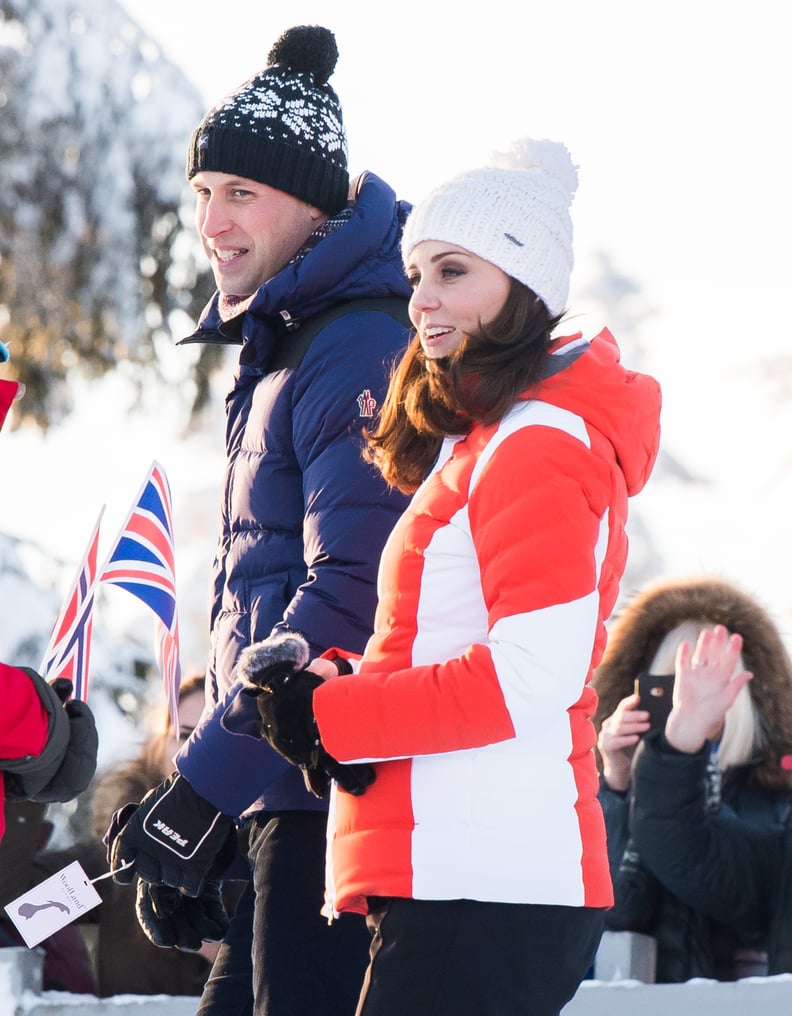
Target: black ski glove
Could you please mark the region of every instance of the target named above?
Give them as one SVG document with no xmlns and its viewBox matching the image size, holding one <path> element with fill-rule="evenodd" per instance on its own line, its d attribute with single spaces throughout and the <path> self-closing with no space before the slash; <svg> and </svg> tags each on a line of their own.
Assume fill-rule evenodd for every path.
<svg viewBox="0 0 792 1016">
<path fill-rule="evenodd" d="M 139 805 L 128 804 L 115 813 L 104 837 L 109 865 L 118 884 L 131 884 L 137 875 L 148 883 L 180 889 L 186 896 L 199 897 L 211 872 L 219 874 L 232 858 L 237 848 L 235 823 L 194 791 L 186 779 L 175 772 L 158 786 L 147 793 Z M 131 866 L 121 870 L 129 861 Z"/>
<path fill-rule="evenodd" d="M 73 690 L 72 681 L 60 677 L 48 683 L 35 671 L 29 668 L 19 668 L 31 681 L 49 717 L 47 741 L 40 755 L 11 760 L 3 760 L 0 766 L 5 774 L 6 790 L 10 798 L 45 803 L 70 801 L 86 789 L 94 775 L 97 763 L 98 735 L 93 714 L 87 704 L 78 700 L 68 700 Z"/>
<path fill-rule="evenodd" d="M 315 796 L 323 798 L 329 790 L 329 780 L 333 778 L 344 791 L 357 796 L 363 794 L 375 779 L 375 770 L 367 763 L 340 764 L 323 747 L 315 720 L 312 702 L 314 690 L 322 683 L 322 679 L 310 671 L 303 669 L 309 658 L 308 644 L 299 636 L 290 635 L 263 641 L 248 647 L 240 656 L 238 673 L 250 686 L 250 692 L 256 696 L 261 722 L 260 735 L 288 761 L 302 769 L 307 787 Z"/>
<path fill-rule="evenodd" d="M 136 897 L 136 913 L 139 925 L 149 940 L 159 948 L 174 948 L 186 952 L 198 952 L 204 941 L 213 942 L 220 941 L 228 929 L 230 922 L 224 906 L 220 883 L 206 880 L 201 894 L 196 897 L 186 895 L 174 887 L 153 885 L 138 878 Z"/>
</svg>

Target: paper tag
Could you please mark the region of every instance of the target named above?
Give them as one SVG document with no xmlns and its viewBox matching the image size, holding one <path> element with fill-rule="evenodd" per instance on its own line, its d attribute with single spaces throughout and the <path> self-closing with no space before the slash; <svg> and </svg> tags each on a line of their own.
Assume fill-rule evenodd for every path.
<svg viewBox="0 0 792 1016">
<path fill-rule="evenodd" d="M 101 897 L 89 880 L 79 861 L 74 861 L 19 897 L 5 905 L 4 909 L 30 949 L 102 902 Z"/>
</svg>

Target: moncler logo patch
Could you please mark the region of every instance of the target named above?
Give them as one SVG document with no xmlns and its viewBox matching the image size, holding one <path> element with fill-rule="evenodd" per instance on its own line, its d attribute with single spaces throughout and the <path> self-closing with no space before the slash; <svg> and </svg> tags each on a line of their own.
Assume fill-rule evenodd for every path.
<svg viewBox="0 0 792 1016">
<path fill-rule="evenodd" d="M 377 405 L 376 399 L 372 396 L 369 389 L 364 389 L 362 393 L 357 396 L 357 401 L 359 408 L 359 416 L 362 418 L 373 418 Z"/>
</svg>

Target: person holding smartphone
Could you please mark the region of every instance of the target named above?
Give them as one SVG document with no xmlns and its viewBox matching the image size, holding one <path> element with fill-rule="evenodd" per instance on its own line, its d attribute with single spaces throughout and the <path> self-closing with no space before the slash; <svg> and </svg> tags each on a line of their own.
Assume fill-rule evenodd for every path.
<svg viewBox="0 0 792 1016">
<path fill-rule="evenodd" d="M 755 678 L 739 690 L 717 729 L 711 730 L 702 791 L 707 811 L 759 826 L 779 828 L 787 824 L 792 810 L 792 775 L 781 765 L 782 756 L 792 749 L 792 665 L 776 625 L 769 613 L 747 592 L 718 577 L 705 575 L 663 580 L 647 586 L 623 607 L 612 623 L 607 650 L 592 680 L 600 699 L 595 721 L 601 778 L 600 797 L 606 821 L 615 906 L 606 916 L 606 929 L 637 931 L 654 937 L 657 944 L 656 981 L 675 984 L 697 976 L 725 980 L 767 973 L 767 954 L 762 942 L 724 927 L 680 897 L 636 847 L 629 825 L 630 808 L 636 805 L 632 770 L 637 746 L 646 739 L 659 737 L 676 696 L 677 655 L 681 644 L 694 646 L 701 635 L 720 626 L 743 641 L 734 672 L 751 671 Z"/>
<path fill-rule="evenodd" d="M 713 738 L 722 726 L 731 704 L 747 685 L 753 686 L 756 676 L 740 667 L 740 635 L 730 635 L 722 625 L 701 634 L 694 648 L 689 643 L 680 650 L 676 670 L 677 684 L 673 708 L 663 731 L 645 738 L 636 752 L 633 775 L 635 789 L 630 819 L 634 837 L 646 864 L 679 898 L 713 923 L 745 939 L 748 932 L 766 954 L 767 975 L 792 973 L 792 878 L 792 826 L 765 825 L 744 814 L 735 818 L 724 810 L 714 812 L 707 806 L 704 777 Z M 782 767 L 792 763 L 792 757 L 782 758 Z"/>
</svg>

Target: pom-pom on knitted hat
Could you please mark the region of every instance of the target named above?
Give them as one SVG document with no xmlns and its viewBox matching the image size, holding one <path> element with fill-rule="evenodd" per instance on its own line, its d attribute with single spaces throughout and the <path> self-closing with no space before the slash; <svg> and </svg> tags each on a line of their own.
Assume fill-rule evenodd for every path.
<svg viewBox="0 0 792 1016">
<path fill-rule="evenodd" d="M 267 67 L 214 107 L 192 134 L 187 159 L 187 179 L 202 171 L 215 171 L 239 176 L 273 186 L 333 215 L 346 205 L 349 187 L 346 142 L 339 99 L 328 80 L 335 69 L 338 53 L 334 34 L 321 26 L 297 26 L 286 30 L 269 52 Z"/>
<path fill-rule="evenodd" d="M 437 188 L 415 207 L 406 223 L 402 244 L 403 257 L 406 263 L 412 250 L 420 241 L 431 240 L 452 243 L 492 263 L 533 290 L 543 300 L 553 317 L 565 311 L 573 262 L 572 225 L 569 211 L 578 183 L 577 170 L 566 147 L 557 141 L 525 139 L 515 142 L 509 152 L 494 154 L 492 165 L 463 173 Z"/>
</svg>

